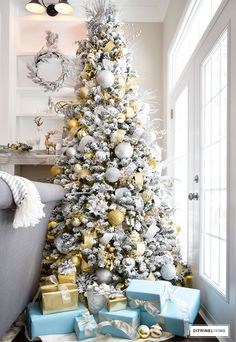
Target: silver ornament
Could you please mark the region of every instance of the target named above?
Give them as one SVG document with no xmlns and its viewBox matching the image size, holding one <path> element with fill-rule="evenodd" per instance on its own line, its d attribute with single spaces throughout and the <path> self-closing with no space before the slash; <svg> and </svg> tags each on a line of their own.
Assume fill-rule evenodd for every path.
<svg viewBox="0 0 236 342">
<path fill-rule="evenodd" d="M 162 266 L 160 271 L 161 275 L 164 280 L 169 280 L 167 281 L 174 279 L 176 276 L 176 269 L 174 265 L 170 263 L 167 263 Z"/>
<path fill-rule="evenodd" d="M 118 188 L 115 192 L 116 199 L 118 200 L 122 198 L 127 194 L 129 193 L 129 189 L 127 188 Z"/>
<path fill-rule="evenodd" d="M 127 269 L 129 270 L 134 268 L 135 266 L 135 260 L 133 258 L 127 257 L 129 258 L 124 258 L 122 262 L 123 266 Z"/>
<path fill-rule="evenodd" d="M 87 291 L 87 296 L 88 308 L 90 312 L 94 315 L 98 314 L 98 312 L 104 308 L 105 308 L 107 300 L 105 296 L 105 295 L 94 292 L 93 289 Z"/>
<path fill-rule="evenodd" d="M 76 149 L 73 147 L 69 147 L 66 149 L 66 153 L 67 157 L 71 158 L 75 156 L 76 154 Z"/>
<path fill-rule="evenodd" d="M 159 230 L 159 228 L 154 224 L 152 224 L 148 229 L 145 234 L 146 239 L 152 239 L 156 234 Z"/>
<path fill-rule="evenodd" d="M 110 182 L 113 183 L 117 182 L 120 176 L 120 172 L 119 169 L 118 169 L 114 167 L 109 167 L 105 173 L 105 179 Z"/>
<path fill-rule="evenodd" d="M 100 150 L 96 152 L 95 155 L 95 160 L 99 162 L 104 162 L 106 159 L 106 153 L 104 151 L 100 151 Z"/>
<path fill-rule="evenodd" d="M 67 254 L 72 250 L 73 250 L 72 240 L 74 240 L 74 236 L 68 233 L 63 233 L 65 234 L 60 235 L 54 240 L 54 244 L 59 252 L 63 254 Z"/>
<path fill-rule="evenodd" d="M 87 144 L 92 143 L 96 140 L 92 137 L 93 136 L 87 135 L 85 136 L 84 136 L 81 140 L 77 149 L 80 152 L 84 152 L 85 148 L 86 148 Z"/>
<path fill-rule="evenodd" d="M 98 73 L 96 79 L 98 83 L 101 87 L 105 89 L 106 88 L 112 87 L 112 86 L 114 83 L 115 78 L 112 72 L 108 70 L 103 70 Z"/>
<path fill-rule="evenodd" d="M 107 269 L 100 268 L 96 271 L 96 275 L 98 283 L 103 283 L 107 284 L 111 283 L 112 279 L 112 273 Z"/>
<path fill-rule="evenodd" d="M 115 151 L 116 156 L 120 159 L 130 158 L 133 154 L 133 148 L 130 143 L 126 142 L 122 142 L 116 146 Z"/>
</svg>

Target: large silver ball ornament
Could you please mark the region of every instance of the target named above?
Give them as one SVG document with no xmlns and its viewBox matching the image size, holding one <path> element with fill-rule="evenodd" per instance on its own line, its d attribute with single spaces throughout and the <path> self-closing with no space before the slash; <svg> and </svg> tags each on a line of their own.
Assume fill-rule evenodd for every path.
<svg viewBox="0 0 236 342">
<path fill-rule="evenodd" d="M 169 280 L 167 281 L 174 279 L 176 276 L 176 269 L 174 265 L 170 263 L 167 263 L 162 266 L 160 271 L 161 275 L 164 280 Z"/>
<path fill-rule="evenodd" d="M 107 269 L 100 268 L 96 271 L 96 275 L 98 283 L 103 283 L 107 284 L 111 283 L 112 279 L 112 273 Z"/>
<path fill-rule="evenodd" d="M 118 188 L 117 190 L 116 188 L 115 195 L 117 200 L 118 198 L 118 200 L 122 198 L 127 194 L 129 193 L 129 189 L 127 188 Z"/>
<path fill-rule="evenodd" d="M 69 147 L 65 150 L 67 151 L 65 152 L 67 157 L 71 158 L 75 156 L 76 154 L 76 149 L 73 147 Z"/>
<path fill-rule="evenodd" d="M 120 176 L 120 172 L 119 169 L 118 169 L 114 167 L 109 167 L 105 173 L 105 179 L 110 182 L 113 183 L 117 182 Z"/>
<path fill-rule="evenodd" d="M 130 158 L 133 154 L 133 148 L 130 143 L 126 142 L 122 142 L 116 146 L 115 151 L 116 156 L 120 159 Z"/>
<path fill-rule="evenodd" d="M 102 151 L 100 151 L 100 150 L 96 152 L 95 155 L 95 160 L 99 162 L 103 162 L 105 161 L 107 157 L 106 152 Z"/>
<path fill-rule="evenodd" d="M 80 152 L 84 152 L 84 151 L 86 147 L 89 143 L 93 143 L 95 140 L 92 136 L 88 135 L 87 135 L 85 136 L 81 139 L 81 140 L 77 149 Z"/>
<path fill-rule="evenodd" d="M 103 70 L 98 73 L 96 79 L 98 83 L 101 87 L 105 89 L 106 88 L 112 87 L 112 86 L 114 83 L 115 78 L 112 72 L 108 70 Z"/>
</svg>

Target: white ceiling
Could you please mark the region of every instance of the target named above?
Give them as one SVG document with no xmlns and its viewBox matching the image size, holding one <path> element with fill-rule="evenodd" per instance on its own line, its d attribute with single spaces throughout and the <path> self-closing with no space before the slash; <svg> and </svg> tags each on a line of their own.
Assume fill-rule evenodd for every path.
<svg viewBox="0 0 236 342">
<path fill-rule="evenodd" d="M 164 20 L 167 9 L 169 4 L 169 0 L 111 0 L 118 6 L 120 14 L 120 18 L 124 21 L 133 22 L 161 22 Z M 68 0 L 74 6 L 75 10 L 74 16 L 80 17 L 81 19 L 85 19 L 84 9 L 84 5 L 92 1 L 93 0 Z M 55 0 L 43 0 L 47 4 L 54 3 L 58 2 Z M 21 0 L 20 2 L 16 1 L 18 4 L 23 2 L 23 7 L 30 0 Z"/>
</svg>

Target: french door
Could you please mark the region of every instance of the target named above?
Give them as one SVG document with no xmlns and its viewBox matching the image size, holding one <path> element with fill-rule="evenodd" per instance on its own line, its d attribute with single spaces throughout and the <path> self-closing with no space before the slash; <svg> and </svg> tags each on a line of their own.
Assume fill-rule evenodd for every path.
<svg viewBox="0 0 236 342">
<path fill-rule="evenodd" d="M 169 124 L 170 141 L 169 148 L 169 156 L 173 156 L 173 162 L 169 170 L 174 178 L 174 204 L 177 208 L 175 220 L 181 225 L 180 237 L 184 255 L 192 269 L 193 277 L 193 287 L 201 289 L 202 314 L 208 323 L 225 324 L 230 324 L 231 340 L 236 341 L 235 328 L 235 292 L 236 284 L 235 280 L 236 266 L 235 251 L 236 245 L 235 234 L 236 208 L 235 204 L 236 168 L 236 159 L 233 147 L 236 143 L 235 92 L 235 78 L 231 76 L 236 69 L 231 60 L 236 61 L 236 26 L 235 19 L 232 14 L 236 9 L 235 1 L 229 2 L 203 41 L 191 62 L 172 92 L 170 105 L 172 109 Z"/>
</svg>

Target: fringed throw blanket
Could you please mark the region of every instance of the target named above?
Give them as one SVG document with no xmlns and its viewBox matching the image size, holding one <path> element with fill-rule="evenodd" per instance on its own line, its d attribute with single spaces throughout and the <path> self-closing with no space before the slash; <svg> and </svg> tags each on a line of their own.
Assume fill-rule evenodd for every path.
<svg viewBox="0 0 236 342">
<path fill-rule="evenodd" d="M 34 226 L 39 223 L 40 219 L 45 216 L 43 209 L 44 206 L 41 201 L 40 196 L 35 186 L 32 182 L 25 178 L 17 176 L 13 176 L 5 172 L 0 171 L 0 179 L 6 182 L 11 190 L 14 201 L 16 205 L 16 209 L 13 224 L 14 228 Z"/>
</svg>

